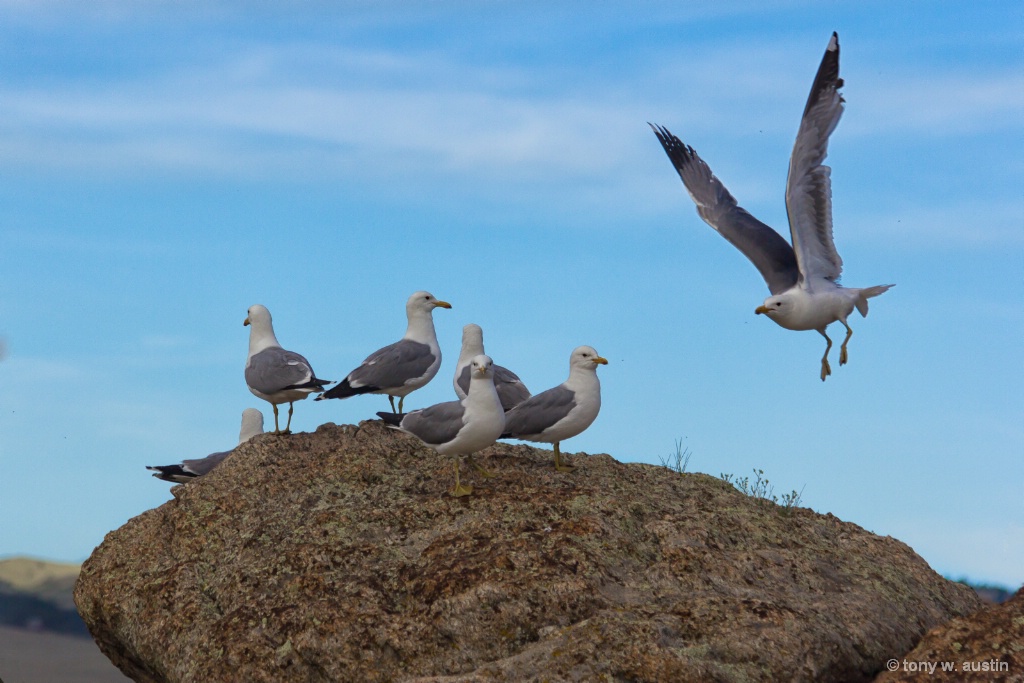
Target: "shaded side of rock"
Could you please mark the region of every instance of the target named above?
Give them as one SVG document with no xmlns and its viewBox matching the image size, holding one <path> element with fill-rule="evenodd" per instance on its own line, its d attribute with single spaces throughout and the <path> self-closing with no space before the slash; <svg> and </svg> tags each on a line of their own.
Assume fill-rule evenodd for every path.
<svg viewBox="0 0 1024 683">
<path fill-rule="evenodd" d="M 375 421 L 357 427 L 325 425 L 312 434 L 256 436 L 209 476 L 175 489 L 175 499 L 111 532 L 83 567 L 75 602 L 102 650 L 127 674 L 140 681 L 576 681 L 597 680 L 666 681 L 871 680 L 891 657 L 911 649 L 928 629 L 981 606 L 973 590 L 939 577 L 907 545 L 803 508 L 784 515 L 779 507 L 746 497 L 716 478 L 641 464 L 622 464 L 605 455 L 574 456 L 575 473 L 555 473 L 549 451 L 499 443 L 476 458 L 499 477 L 473 480 L 474 496 L 451 498 L 451 461 Z"/>
<path fill-rule="evenodd" d="M 890 683 L 916 681 L 938 681 L 944 683 L 953 683 L 963 681 L 1024 681 L 1024 589 L 1020 589 L 1008 602 L 987 606 L 967 616 L 954 619 L 929 631 L 912 651 L 897 657 L 891 671 L 886 671 L 875 680 L 881 683 Z"/>
</svg>

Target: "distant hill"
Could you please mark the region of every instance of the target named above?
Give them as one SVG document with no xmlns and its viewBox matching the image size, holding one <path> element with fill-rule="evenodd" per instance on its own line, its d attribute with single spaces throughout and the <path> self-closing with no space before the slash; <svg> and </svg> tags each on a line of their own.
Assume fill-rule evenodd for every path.
<svg viewBox="0 0 1024 683">
<path fill-rule="evenodd" d="M 85 637 L 89 637 L 87 629 L 78 614 L 73 601 L 73 590 L 81 565 L 49 562 L 30 558 L 12 558 L 0 561 L 0 624 L 35 631 L 44 631 Z"/>
</svg>

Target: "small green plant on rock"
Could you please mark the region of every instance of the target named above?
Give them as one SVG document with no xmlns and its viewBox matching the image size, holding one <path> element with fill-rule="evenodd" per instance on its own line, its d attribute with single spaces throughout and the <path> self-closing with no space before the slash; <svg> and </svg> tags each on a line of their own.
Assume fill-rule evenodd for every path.
<svg viewBox="0 0 1024 683">
<path fill-rule="evenodd" d="M 682 438 L 675 440 L 675 450 L 667 456 L 659 456 L 661 466 L 678 473 L 685 473 L 692 453 L 688 448 L 684 448 L 682 444 Z"/>
<path fill-rule="evenodd" d="M 802 499 L 803 486 L 799 492 L 795 490 L 783 495 L 780 504 L 779 497 L 774 494 L 774 488 L 764 475 L 764 471 L 759 469 L 753 469 L 754 477 L 752 482 L 749 477 L 738 478 L 731 474 L 722 473 L 719 478 L 732 485 L 742 493 L 758 500 L 772 503 L 781 506 L 786 514 L 790 513 L 799 506 Z"/>
</svg>

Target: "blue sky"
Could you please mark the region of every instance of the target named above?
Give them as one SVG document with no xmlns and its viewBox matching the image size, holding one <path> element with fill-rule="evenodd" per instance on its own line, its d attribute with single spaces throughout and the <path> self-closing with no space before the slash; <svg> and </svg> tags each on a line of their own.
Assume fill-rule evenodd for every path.
<svg viewBox="0 0 1024 683">
<path fill-rule="evenodd" d="M 623 461 L 659 462 L 679 439 L 692 453 L 690 470 L 746 476 L 761 468 L 779 493 L 803 488 L 803 504 L 908 543 L 941 573 L 1013 585 L 1024 583 L 1024 364 L 1019 357 L 1024 324 L 1024 19 L 1018 2 L 924 3 L 852 2 L 577 3 L 282 3 L 272 7 L 223 2 L 0 2 L 0 336 L 7 351 L 0 365 L 0 556 L 24 554 L 81 562 L 108 531 L 170 497 L 145 469 L 233 446 L 244 407 L 270 408 L 247 392 L 242 375 L 249 330 L 241 325 L 249 304 L 268 305 L 281 343 L 308 356 L 319 375 L 339 380 L 368 353 L 402 334 L 406 296 L 423 288 L 454 305 L 434 315 L 445 359 L 437 379 L 406 402 L 414 408 L 449 399 L 462 325 L 480 323 L 489 353 L 537 391 L 563 381 L 572 347 L 590 343 L 604 355 L 602 413 L 590 430 L 562 445 L 565 451 L 607 452 Z M 786 331 L 752 312 L 768 293 L 755 268 L 700 220 L 646 121 L 663 124 L 695 147 L 746 209 L 788 236 L 783 194 L 788 158 L 812 78 L 833 29 L 839 32 L 847 109 L 830 143 L 836 240 L 848 285 L 898 284 L 851 322 L 850 363 L 819 382 L 820 335 Z M 296 405 L 294 428 L 360 421 L 386 406 L 383 396 Z"/>
</svg>

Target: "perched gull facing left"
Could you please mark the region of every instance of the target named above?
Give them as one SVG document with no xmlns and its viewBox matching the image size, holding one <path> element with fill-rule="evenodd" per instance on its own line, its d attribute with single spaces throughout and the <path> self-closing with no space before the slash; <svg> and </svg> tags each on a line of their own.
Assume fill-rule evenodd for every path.
<svg viewBox="0 0 1024 683">
<path fill-rule="evenodd" d="M 257 304 L 250 307 L 244 325 L 251 326 L 248 356 L 244 373 L 246 382 L 252 394 L 272 404 L 275 421 L 275 433 L 290 434 L 290 422 L 293 411 L 293 402 L 304 399 L 311 393 L 322 392 L 324 385 L 330 384 L 331 380 L 318 379 L 308 361 L 300 354 L 284 350 L 276 339 L 269 310 L 264 306 Z M 278 403 L 289 403 L 288 420 L 285 430 L 280 430 L 278 420 Z"/>
<path fill-rule="evenodd" d="M 376 351 L 369 356 L 341 382 L 316 399 L 343 398 L 368 393 L 388 395 L 392 410 L 395 411 L 394 397 L 400 397 L 397 413 L 403 413 L 404 396 L 426 385 L 436 374 L 441 364 L 441 353 L 437 340 L 431 312 L 438 307 L 451 309 L 450 303 L 436 299 L 430 292 L 419 291 L 409 296 L 406 306 L 408 324 L 404 339 Z"/>
<path fill-rule="evenodd" d="M 147 469 L 156 471 L 152 476 L 167 481 L 175 483 L 184 483 L 205 475 L 217 466 L 235 450 L 214 453 L 204 458 L 183 460 L 181 464 L 165 466 L 147 466 Z M 238 445 L 243 444 L 251 438 L 264 432 L 263 423 L 263 415 L 259 410 L 252 408 L 243 410 Z"/>
<path fill-rule="evenodd" d="M 882 294 L 894 285 L 882 285 L 865 288 L 844 288 L 838 284 L 843 267 L 833 240 L 830 167 L 824 165 L 829 137 L 841 118 L 844 101 L 838 90 L 844 83 L 839 77 L 839 47 L 837 34 L 833 33 L 817 73 L 804 111 L 791 157 L 786 190 L 786 204 L 792 240 L 792 247 L 776 232 L 743 209 L 696 152 L 662 126 L 651 126 L 676 169 L 702 218 L 753 262 L 766 282 L 771 294 L 754 312 L 765 315 L 784 328 L 798 331 L 817 330 L 828 342 L 821 363 L 821 381 L 832 373 L 827 357 L 833 343 L 826 333 L 826 326 L 838 320 L 846 329 L 846 336 L 841 346 L 840 366 L 848 362 L 847 344 L 853 332 L 846 320 L 855 307 L 865 317 L 868 312 L 868 299 Z"/>
<path fill-rule="evenodd" d="M 466 397 L 470 384 L 471 362 L 475 356 L 484 354 L 482 331 L 481 326 L 474 324 L 468 324 L 463 327 L 462 346 L 453 381 L 455 391 L 461 400 Z M 493 365 L 494 383 L 503 408 L 506 412 L 526 399 L 530 397 L 530 392 L 515 373 L 499 365 Z"/>
<path fill-rule="evenodd" d="M 471 379 L 467 396 L 460 401 L 445 402 L 405 414 L 378 412 L 378 416 L 394 428 L 415 436 L 440 454 L 455 456 L 455 484 L 451 495 L 458 497 L 472 494 L 472 486 L 460 484 L 458 456 L 468 456 L 494 443 L 501 435 L 505 427 L 505 414 L 494 386 L 493 360 L 485 355 L 477 355 L 470 361 Z"/>
<path fill-rule="evenodd" d="M 506 415 L 506 425 L 502 437 L 537 442 L 553 443 L 556 470 L 563 472 L 573 471 L 573 467 L 562 462 L 559 447 L 559 442 L 577 435 L 587 429 L 597 417 L 601 405 L 600 384 L 596 371 L 597 365 L 607 364 L 607 360 L 599 355 L 595 349 L 589 346 L 579 346 L 570 355 L 570 373 L 568 379 L 561 385 L 532 396 L 511 410 Z"/>
</svg>

